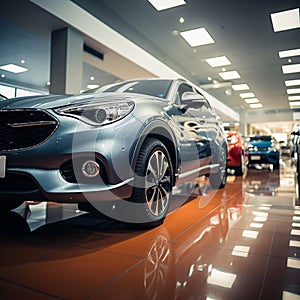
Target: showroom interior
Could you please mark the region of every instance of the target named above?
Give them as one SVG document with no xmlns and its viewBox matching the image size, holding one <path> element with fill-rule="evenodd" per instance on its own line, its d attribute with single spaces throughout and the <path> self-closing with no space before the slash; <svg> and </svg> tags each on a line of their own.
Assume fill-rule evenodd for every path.
<svg viewBox="0 0 300 300">
<path fill-rule="evenodd" d="M 155 78 L 182 79 L 196 87 L 207 100 L 223 126 L 226 134 L 237 133 L 242 142 L 242 156 L 239 168 L 227 166 L 227 180 L 225 187 L 214 189 L 206 176 L 174 186 L 168 215 L 158 226 L 146 228 L 97 212 L 82 209 L 75 203 L 42 202 L 27 198 L 21 205 L 9 212 L 0 212 L 1 231 L 0 295 L 2 299 L 133 299 L 300 299 L 300 227 L 299 174 L 300 82 L 300 4 L 298 0 L 250 1 L 244 4 L 237 0 L 221 1 L 179 0 L 12 0 L 1 3 L 0 16 L 0 106 L 0 111 L 10 109 L 10 100 L 16 97 L 60 95 L 85 95 L 104 86 L 128 80 Z M 250 145 L 252 136 L 270 136 L 278 155 L 277 163 L 259 162 L 257 153 L 250 157 L 250 152 L 259 146 Z M 0 166 L 0 199 L 2 194 L 1 180 L 6 176 Z M 27 184 L 15 181 L 16 189 Z M 7 153 L 0 148 L 0 161 Z M 5 139 L 4 133 L 0 132 L 1 139 Z M 272 145 L 264 146 L 269 151 Z M 3 123 L 0 118 L 0 131 Z"/>
</svg>

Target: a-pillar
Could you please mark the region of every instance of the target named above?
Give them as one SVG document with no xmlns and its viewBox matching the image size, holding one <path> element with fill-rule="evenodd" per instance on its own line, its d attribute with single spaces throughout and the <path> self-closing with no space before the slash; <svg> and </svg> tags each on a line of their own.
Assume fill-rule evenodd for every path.
<svg viewBox="0 0 300 300">
<path fill-rule="evenodd" d="M 78 94 L 82 87 L 83 54 L 83 36 L 79 32 L 69 28 L 63 28 L 58 30 L 52 31 L 51 42 L 51 58 L 50 81 L 51 82 L 50 89 L 50 94 Z"/>
</svg>

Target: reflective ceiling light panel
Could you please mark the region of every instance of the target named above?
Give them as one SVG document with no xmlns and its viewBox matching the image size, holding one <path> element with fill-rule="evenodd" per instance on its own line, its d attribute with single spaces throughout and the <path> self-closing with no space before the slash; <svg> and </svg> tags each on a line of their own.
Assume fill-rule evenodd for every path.
<svg viewBox="0 0 300 300">
<path fill-rule="evenodd" d="M 286 86 L 295 86 L 300 85 L 300 79 L 295 79 L 297 80 L 286 80 L 285 83 Z"/>
<path fill-rule="evenodd" d="M 287 30 L 298 28 L 300 28 L 299 11 L 299 7 L 295 9 L 289 10 L 275 13 L 271 14 L 271 18 L 274 32 L 282 31 Z"/>
<path fill-rule="evenodd" d="M 288 100 L 291 101 L 300 100 L 300 95 L 298 96 L 288 96 Z"/>
<path fill-rule="evenodd" d="M 249 105 L 251 109 L 252 108 L 261 108 L 264 106 L 260 103 L 254 103 L 256 104 L 251 104 Z"/>
<path fill-rule="evenodd" d="M 14 64 L 6 64 L 8 65 L 4 65 L 0 66 L 0 69 L 14 73 L 20 73 L 28 71 L 28 69 L 24 67 L 19 66 Z"/>
<path fill-rule="evenodd" d="M 235 84 L 237 85 L 232 85 L 232 89 L 236 91 L 248 90 L 250 89 L 248 85 L 246 84 Z"/>
<path fill-rule="evenodd" d="M 175 7 L 183 5 L 184 5 L 187 3 L 183 0 L 148 0 L 149 3 L 158 11 L 159 11 Z"/>
<path fill-rule="evenodd" d="M 237 71 L 226 71 L 228 72 L 223 72 L 219 73 L 220 77 L 224 80 L 238 79 L 241 78 L 241 77 Z"/>
<path fill-rule="evenodd" d="M 248 99 L 244 99 L 246 103 L 250 104 L 253 103 L 259 103 L 259 100 L 256 98 L 246 98 Z"/>
<path fill-rule="evenodd" d="M 251 98 L 255 97 L 254 93 L 241 93 L 240 96 L 242 98 Z"/>
<path fill-rule="evenodd" d="M 291 108 L 300 107 L 300 101 L 297 101 L 293 102 L 289 102 L 289 104 Z"/>
<path fill-rule="evenodd" d="M 287 89 L 287 94 L 300 94 L 300 88 L 296 88 L 294 89 Z"/>
<path fill-rule="evenodd" d="M 215 42 L 208 32 L 205 28 L 196 28 L 196 29 L 180 32 L 180 34 L 187 42 L 191 47 L 193 47 L 210 44 Z"/>
<path fill-rule="evenodd" d="M 297 56 L 300 56 L 300 49 L 293 49 L 289 50 L 279 51 L 279 57 L 282 58 Z"/>
<path fill-rule="evenodd" d="M 217 67 L 229 65 L 231 64 L 230 60 L 225 56 L 219 56 L 221 57 L 217 57 L 205 59 L 206 62 L 212 67 Z"/>
<path fill-rule="evenodd" d="M 300 72 L 300 64 L 292 64 L 288 65 L 284 65 L 282 66 L 282 70 L 283 74 L 287 74 Z"/>
</svg>

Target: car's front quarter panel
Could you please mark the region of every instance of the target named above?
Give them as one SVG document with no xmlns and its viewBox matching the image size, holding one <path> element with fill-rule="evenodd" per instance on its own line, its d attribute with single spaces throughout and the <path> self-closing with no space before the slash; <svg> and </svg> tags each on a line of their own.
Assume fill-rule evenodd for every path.
<svg viewBox="0 0 300 300">
<path fill-rule="evenodd" d="M 102 192 L 124 184 L 131 183 L 133 174 L 131 169 L 129 159 L 132 145 L 136 144 L 137 133 L 140 129 L 141 124 L 131 115 L 126 116 L 125 118 L 104 126 L 97 126 L 89 125 L 75 118 L 61 115 L 49 110 L 49 111 L 58 121 L 58 126 L 54 133 L 42 144 L 32 147 L 23 149 L 6 151 L 1 151 L 0 154 L 6 156 L 7 165 L 6 174 L 22 174 L 30 177 L 34 180 L 46 199 L 60 202 L 75 199 L 71 194 L 95 192 Z M 68 165 L 68 162 L 77 161 L 82 164 L 86 161 L 95 159 L 99 162 L 100 166 L 103 170 L 103 178 L 98 181 L 93 178 L 83 178 L 81 171 L 81 166 L 79 165 L 72 176 L 66 180 L 62 171 L 63 166 Z M 123 196 L 125 197 L 130 196 L 131 190 L 130 185 Z M 71 166 L 66 172 L 66 176 L 70 176 L 70 172 L 73 167 Z M 6 190 L 2 186 L 1 191 Z M 34 127 L 31 132 L 34 134 Z"/>
</svg>

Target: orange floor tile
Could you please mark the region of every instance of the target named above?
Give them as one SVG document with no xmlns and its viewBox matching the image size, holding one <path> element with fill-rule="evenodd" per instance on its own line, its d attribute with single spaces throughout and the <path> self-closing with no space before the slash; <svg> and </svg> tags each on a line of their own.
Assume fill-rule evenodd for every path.
<svg viewBox="0 0 300 300">
<path fill-rule="evenodd" d="M 0 299 L 168 299 L 268 299 L 300 300 L 300 209 L 295 180 L 295 170 L 287 161 L 282 163 L 280 170 L 256 169 L 251 167 L 243 177 L 229 176 L 226 187 L 220 191 L 212 190 L 206 182 L 191 192 L 186 186 L 182 186 L 174 191 L 172 208 L 163 225 L 149 230 L 138 230 L 133 226 L 93 214 L 78 211 L 76 205 L 41 204 L 35 205 L 24 205 L 13 212 L 1 216 Z"/>
</svg>

